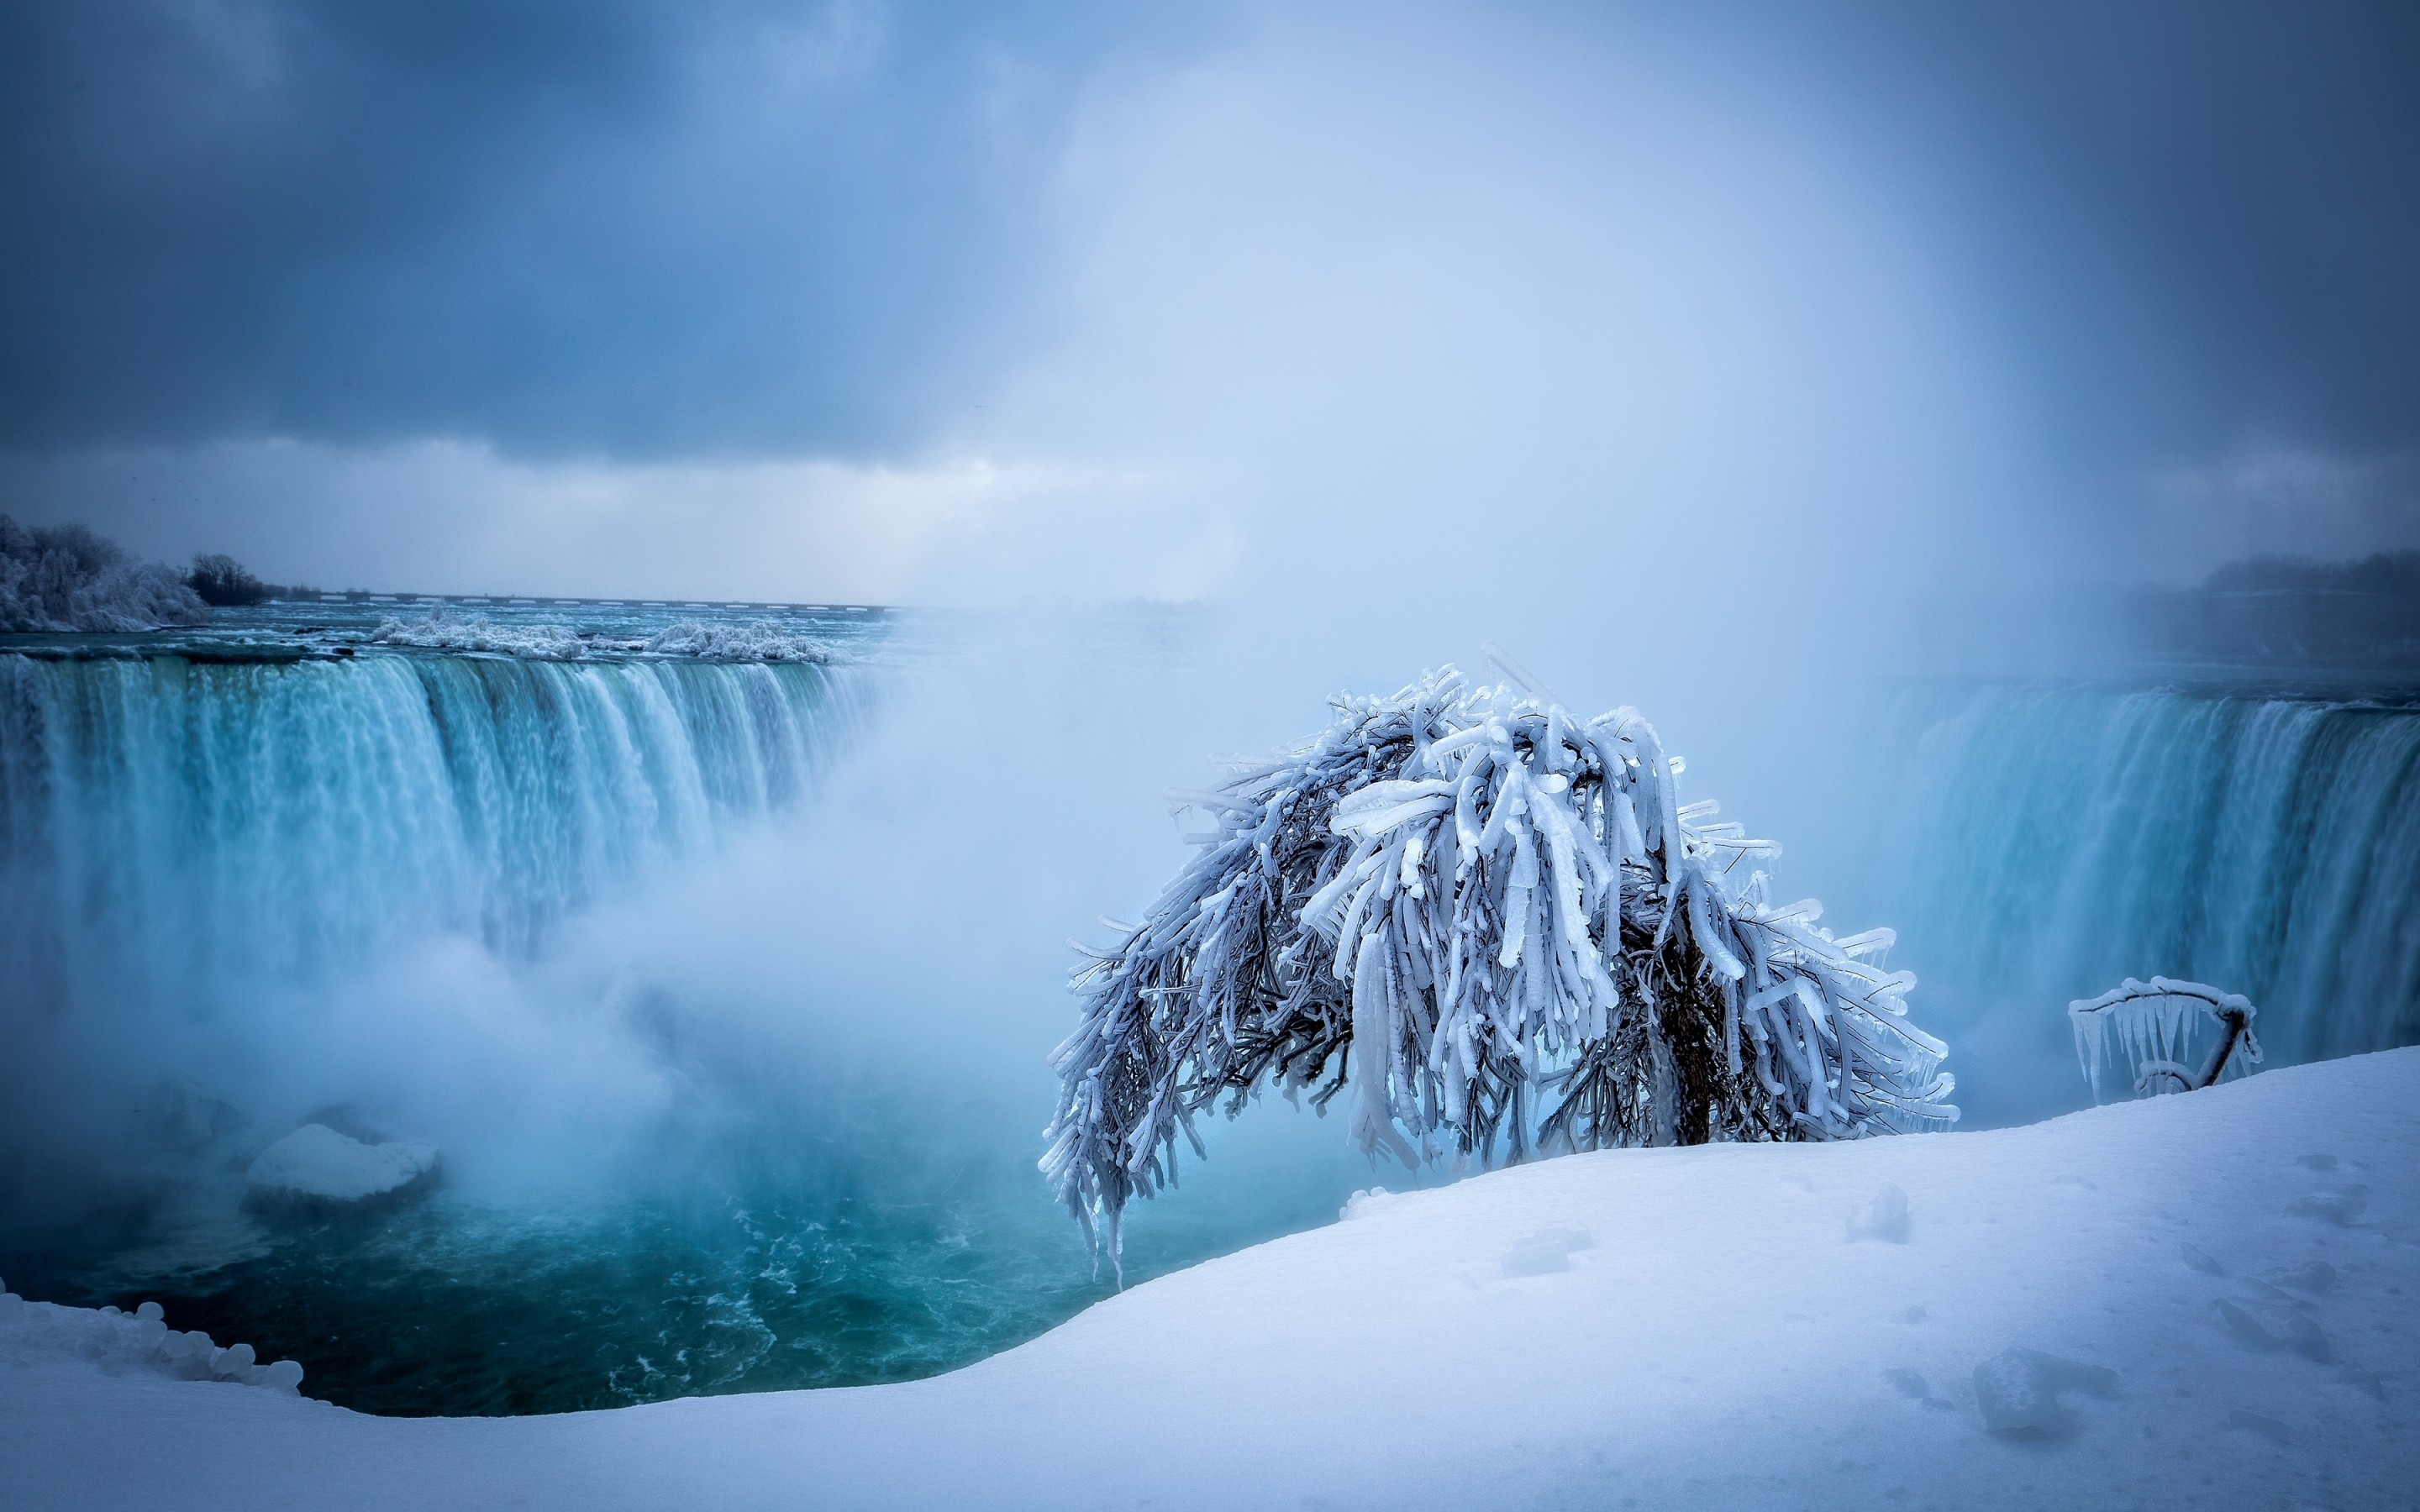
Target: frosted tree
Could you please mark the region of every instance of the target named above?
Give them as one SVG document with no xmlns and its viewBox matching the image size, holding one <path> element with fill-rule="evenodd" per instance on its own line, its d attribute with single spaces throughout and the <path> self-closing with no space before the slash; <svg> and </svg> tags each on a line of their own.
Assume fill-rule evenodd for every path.
<svg viewBox="0 0 2420 1512">
<path fill-rule="evenodd" d="M 209 609 L 180 576 L 162 563 L 138 562 L 120 547 L 79 525 L 25 528 L 0 513 L 0 633 L 48 632 L 137 632 L 206 622 Z"/>
<path fill-rule="evenodd" d="M 1829 1139 L 1941 1127 L 1955 1119 L 1943 1044 L 1903 1021 L 1913 974 L 1884 969 L 1891 930 L 1834 938 L 1813 900 L 1774 907 L 1764 867 L 1779 849 L 1715 818 L 1714 802 L 1680 802 L 1681 763 L 1633 709 L 1578 719 L 1505 661 L 1519 687 L 1473 687 L 1450 668 L 1388 697 L 1342 697 L 1324 733 L 1276 759 L 1236 767 L 1216 791 L 1170 796 L 1216 819 L 1197 856 L 1113 949 L 1093 953 L 1075 975 L 1082 1019 L 1052 1057 L 1062 1084 L 1043 1166 L 1094 1246 L 1117 1257 L 1125 1205 L 1175 1180 L 1178 1139 L 1203 1153 L 1195 1120 L 1224 1098 L 1230 1117 L 1266 1087 L 1324 1108 L 1344 1094 L 1350 1134 L 1373 1158 L 1492 1160 L 1616 1146 Z"/>
<path fill-rule="evenodd" d="M 2257 1011 L 2246 998 L 2205 984 L 2155 976 L 2147 983 L 2129 977 L 2121 986 L 2092 999 L 2071 1002 L 2068 1010 L 2081 1064 L 2098 1101 L 2108 1067 L 2124 1062 L 2137 1096 L 2206 1088 L 2231 1072 L 2246 1074 L 2263 1057 L 2251 1026 Z M 2210 1048 L 2196 1057 L 2195 1050 L 2207 1034 Z"/>
</svg>

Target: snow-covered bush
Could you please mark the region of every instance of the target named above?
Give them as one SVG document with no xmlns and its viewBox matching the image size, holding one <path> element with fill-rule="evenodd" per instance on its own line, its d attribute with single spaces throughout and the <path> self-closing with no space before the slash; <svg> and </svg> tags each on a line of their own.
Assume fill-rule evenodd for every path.
<svg viewBox="0 0 2420 1512">
<path fill-rule="evenodd" d="M 2150 1095 L 2208 1088 L 2228 1073 L 2246 1074 L 2263 1057 L 2251 1026 L 2257 1011 L 2247 998 L 2204 984 L 2154 976 L 2149 983 L 2133 979 L 2094 999 L 2071 1001 L 2068 1010 L 2081 1064 L 2098 1101 L 2105 1070 L 2122 1059 L 2136 1095 Z M 2195 1058 L 2195 1048 L 2207 1031 L 2211 1041 L 2207 1054 Z"/>
<path fill-rule="evenodd" d="M 1902 1022 L 1913 976 L 1876 964 L 1895 937 L 1887 929 L 1835 939 L 1812 901 L 1773 907 L 1762 862 L 1779 852 L 1677 794 L 1681 765 L 1633 709 L 1581 720 L 1538 692 L 1470 685 L 1450 668 L 1386 698 L 1340 698 L 1334 723 L 1311 744 L 1233 773 L 1217 792 L 1171 796 L 1217 819 L 1198 856 L 1117 945 L 1078 968 L 1081 1025 L 1052 1057 L 1063 1083 L 1043 1166 L 1091 1242 L 1117 1253 L 1125 1205 L 1173 1180 L 1179 1133 L 1202 1151 L 1194 1117 L 1225 1095 L 1231 1116 L 1265 1085 L 1323 1106 L 1349 1088 L 1349 1131 L 1366 1151 L 1418 1162 L 1624 1146 L 1837 1138 L 1943 1126 L 1954 1119 L 1941 1043 Z"/>
<path fill-rule="evenodd" d="M 117 545 L 78 525 L 28 529 L 0 514 L 0 632 L 136 632 L 205 622 L 209 609 L 178 573 L 162 563 L 138 562 Z"/>
</svg>

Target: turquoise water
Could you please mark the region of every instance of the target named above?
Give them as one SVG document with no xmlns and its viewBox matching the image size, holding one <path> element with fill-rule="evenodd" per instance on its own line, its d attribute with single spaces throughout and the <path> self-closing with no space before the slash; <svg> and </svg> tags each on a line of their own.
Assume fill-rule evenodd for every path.
<svg viewBox="0 0 2420 1512">
<path fill-rule="evenodd" d="M 563 1205 L 488 1205 L 450 1190 L 394 1211 L 314 1223 L 268 1224 L 222 1212 L 203 1224 L 138 1226 L 111 1243 L 1 1260 L 12 1288 L 85 1305 L 162 1301 L 171 1323 L 306 1364 L 305 1393 L 358 1410 L 399 1416 L 508 1414 L 609 1407 L 698 1394 L 898 1382 L 947 1371 L 1036 1336 L 1114 1289 L 1109 1273 L 1094 1274 L 1076 1231 L 1026 1161 L 970 1162 L 940 1181 L 887 1182 L 883 1157 L 863 1151 L 824 1171 L 739 1193 L 708 1181 L 686 1191 Z M 1334 1217 L 1348 1165 L 1333 1158 L 1297 1162 L 1198 1203 L 1168 1202 L 1133 1227 L 1126 1276 L 1133 1282 Z"/>
<path fill-rule="evenodd" d="M 0 1113 L 0 1273 L 27 1294 L 90 1304 L 161 1300 L 174 1323 L 303 1362 L 310 1394 L 365 1411 L 405 1414 L 559 1412 L 702 1393 L 897 1381 L 953 1368 L 1033 1336 L 1109 1292 L 1032 1165 L 1048 1103 L 1043 1033 L 1003 1066 L 880 1054 L 790 1025 L 933 1010 L 773 949 L 822 873 L 865 871 L 845 841 L 768 829 L 813 803 L 828 767 L 963 629 L 933 616 L 618 604 L 448 606 L 547 655 L 463 654 L 393 643 L 380 625 L 427 607 L 358 601 L 273 605 L 159 636 L 18 638 L 0 650 L 0 877 L 8 1027 L 21 1047 Z M 240 1173 L 250 1153 L 305 1117 L 413 1137 L 451 1116 L 448 1180 L 425 1202 L 330 1222 L 272 1221 L 241 1211 Z M 1330 1218 L 1356 1177 L 1336 1132 L 1299 1149 L 1221 1161 L 1220 1176 L 1138 1225 L 1127 1271 L 1136 1279 Z M 778 895 L 737 921 L 686 903 L 706 952 L 768 961 L 739 983 L 632 980 L 597 911 L 641 905 L 667 874 L 762 862 L 767 836 L 804 848 L 768 876 Z M 631 649 L 671 625 L 779 626 L 835 651 L 829 662 L 715 659 Z M 1089 643 L 1105 664 L 1164 669 L 1178 639 L 1166 624 L 1128 618 Z M 427 1041 L 380 1021 L 398 1015 L 443 1026 Z M 515 1110 L 523 1080 L 567 1090 Z M 617 1122 L 611 1103 L 626 1094 L 656 1100 Z M 602 1070 L 560 1069 L 603 1045 Z M 581 1180 L 542 1180 L 568 1155 Z M 585 1160 L 588 1128 L 614 1149 Z"/>
</svg>

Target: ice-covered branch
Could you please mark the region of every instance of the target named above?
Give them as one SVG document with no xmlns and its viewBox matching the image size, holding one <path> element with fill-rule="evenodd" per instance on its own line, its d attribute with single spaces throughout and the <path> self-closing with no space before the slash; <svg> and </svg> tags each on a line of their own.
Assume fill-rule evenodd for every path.
<svg viewBox="0 0 2420 1512">
<path fill-rule="evenodd" d="M 2105 1069 L 2123 1058 L 2137 1095 L 2198 1089 L 2212 1085 L 2231 1070 L 2242 1073 L 2261 1060 L 2261 1050 L 2250 1027 L 2257 1011 L 2245 997 L 2203 984 L 2154 976 L 2148 983 L 2130 978 L 2120 986 L 2093 999 L 2072 1001 L 2068 1008 L 2080 1062 L 2099 1099 Z M 2210 1050 L 2196 1069 L 2186 1064 L 2206 1023 L 2216 1032 Z"/>
<path fill-rule="evenodd" d="M 1218 826 L 1122 943 L 1078 968 L 1082 1021 L 1052 1057 L 1063 1085 L 1043 1165 L 1090 1240 L 1116 1253 L 1125 1205 L 1174 1181 L 1179 1136 L 1201 1152 L 1194 1119 L 1225 1095 L 1231 1115 L 1265 1085 L 1323 1106 L 1347 1090 L 1349 1130 L 1364 1149 L 1415 1164 L 1448 1153 L 1484 1161 L 1596 1147 L 1843 1137 L 1942 1126 L 1954 1119 L 1941 1043 L 1903 1022 L 1913 975 L 1875 964 L 1890 932 L 1837 939 L 1814 923 L 1821 905 L 1771 906 L 1761 860 L 1778 852 L 1677 797 L 1678 763 L 1633 709 L 1578 719 L 1534 687 L 1472 687 L 1450 668 L 1386 698 L 1340 698 L 1329 729 L 1298 750 L 1235 771 L 1216 793 L 1171 795 Z"/>
</svg>

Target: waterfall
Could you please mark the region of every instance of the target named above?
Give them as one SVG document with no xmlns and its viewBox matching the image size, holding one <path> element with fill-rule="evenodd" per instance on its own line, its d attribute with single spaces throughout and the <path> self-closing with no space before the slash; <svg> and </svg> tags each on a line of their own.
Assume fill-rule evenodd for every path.
<svg viewBox="0 0 2420 1512">
<path fill-rule="evenodd" d="M 851 668 L 660 660 L 566 663 L 483 656 L 379 655 L 275 662 L 152 657 L 82 660 L 8 655 L 0 658 L 0 956 L 20 1011 L 106 995 L 154 999 L 245 983 L 329 981 L 382 949 L 435 933 L 471 934 L 501 955 L 525 955 L 564 915 L 629 885 L 655 865 L 706 849 L 730 828 L 794 801 L 862 699 Z"/>
<path fill-rule="evenodd" d="M 2249 995 L 2260 1010 L 2259 1033 L 2273 1065 L 2420 1041 L 2420 710 L 2361 701 L 2217 690 L 1987 687 L 1912 693 L 1900 713 L 1915 728 L 1913 771 L 1899 798 L 1902 893 L 1894 914 L 1930 999 L 1979 1024 L 1994 1015 L 2039 1015 L 2043 1028 L 1985 1037 L 2040 1044 L 2064 1038 L 2063 1004 L 2153 973 L 2206 981 Z"/>
</svg>

